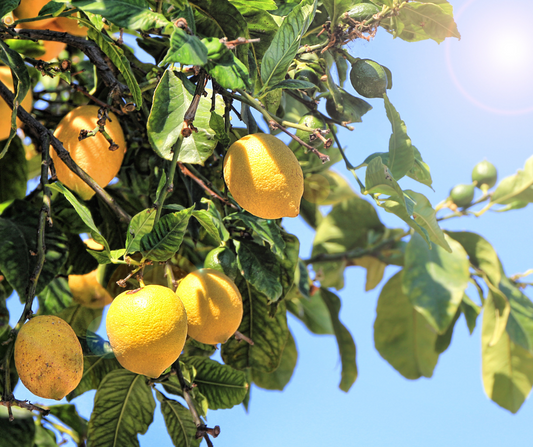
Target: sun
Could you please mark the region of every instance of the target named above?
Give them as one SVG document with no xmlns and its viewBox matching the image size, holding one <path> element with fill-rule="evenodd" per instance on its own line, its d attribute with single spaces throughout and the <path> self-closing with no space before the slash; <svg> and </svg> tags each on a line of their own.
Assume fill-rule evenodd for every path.
<svg viewBox="0 0 533 447">
<path fill-rule="evenodd" d="M 461 42 L 446 42 L 447 66 L 452 79 L 459 90 L 472 102 L 483 109 L 502 114 L 519 114 L 533 112 L 533 43 L 531 37 L 530 24 L 533 19 L 533 3 L 528 0 L 506 0 L 505 11 L 516 11 L 511 21 L 502 19 L 501 1 L 492 0 L 470 0 L 456 11 L 456 20 L 462 35 Z"/>
</svg>

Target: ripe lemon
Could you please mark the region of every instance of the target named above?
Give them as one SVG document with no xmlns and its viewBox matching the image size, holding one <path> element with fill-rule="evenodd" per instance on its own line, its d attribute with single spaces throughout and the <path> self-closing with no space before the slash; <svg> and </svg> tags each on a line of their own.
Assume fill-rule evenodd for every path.
<svg viewBox="0 0 533 447">
<path fill-rule="evenodd" d="M 97 182 L 100 186 L 105 187 L 117 174 L 121 166 L 126 148 L 126 144 L 123 132 L 116 116 L 110 112 L 105 127 L 106 131 L 115 143 L 120 147 L 114 151 L 109 150 L 109 143 L 101 133 L 78 142 L 79 131 L 83 129 L 91 131 L 97 126 L 99 106 L 85 105 L 77 108 L 68 113 L 59 123 L 54 134 L 63 144 L 75 162 Z M 54 163 L 58 179 L 66 186 L 80 195 L 84 200 L 88 200 L 94 195 L 94 191 L 88 186 L 75 174 L 71 171 L 57 155 L 55 151 L 51 151 L 51 157 Z"/>
<path fill-rule="evenodd" d="M 81 26 L 83 27 L 78 26 L 78 21 L 71 19 L 67 17 L 56 17 L 54 24 L 61 28 L 66 32 L 73 35 L 83 37 L 87 36 L 88 28 Z"/>
<path fill-rule="evenodd" d="M 13 12 L 15 16 L 19 19 L 25 19 L 37 17 L 39 12 L 50 0 L 21 0 L 20 4 Z M 45 26 L 53 22 L 56 18 L 48 18 L 50 19 L 45 19 L 35 22 L 26 22 L 20 25 L 20 27 L 25 28 L 35 28 L 31 25 L 34 23 L 38 23 L 41 29 Z"/>
<path fill-rule="evenodd" d="M 232 280 L 224 274 L 214 269 L 200 269 L 189 274 L 180 282 L 176 293 L 182 301 L 187 311 L 188 327 L 189 336 L 202 343 L 213 345 L 226 342 L 228 338 L 236 332 L 241 322 L 243 314 L 243 306 L 241 294 Z"/>
<path fill-rule="evenodd" d="M 24 385 L 34 394 L 39 397 L 59 400 L 75 389 L 81 380 L 83 372 L 83 355 L 81 346 L 75 333 L 69 324 L 57 316 L 36 316 L 23 325 L 16 339 L 14 355 L 16 369 Z"/>
<path fill-rule="evenodd" d="M 8 139 L 10 132 L 10 127 L 11 123 L 10 119 L 12 110 L 2 98 L 0 98 L 0 116 L 3 118 L 0 121 L 0 140 Z M 14 93 L 12 75 L 10 67 L 5 66 L 0 66 L 0 80 Z M 21 104 L 21 105 L 27 112 L 31 112 L 33 103 L 32 94 L 31 89 L 26 95 Z M 20 120 L 17 117 L 17 125 L 20 126 L 21 124 Z"/>
<path fill-rule="evenodd" d="M 125 368 L 133 372 L 153 378 L 159 377 L 180 355 L 185 343 L 187 334 L 187 317 L 184 305 L 175 293 L 169 288 L 158 285 L 149 285 L 136 290 L 123 292 L 115 298 L 110 307 L 106 319 L 107 332 L 112 349 L 119 363 Z"/>
<path fill-rule="evenodd" d="M 296 217 L 299 213 L 300 203 L 304 187 L 303 173 L 296 157 L 293 153 L 281 140 L 269 134 L 253 134 L 245 136 L 231 145 L 224 159 L 224 179 L 232 195 L 239 205 L 254 215 L 266 219 L 275 219 L 283 217 Z"/>
</svg>

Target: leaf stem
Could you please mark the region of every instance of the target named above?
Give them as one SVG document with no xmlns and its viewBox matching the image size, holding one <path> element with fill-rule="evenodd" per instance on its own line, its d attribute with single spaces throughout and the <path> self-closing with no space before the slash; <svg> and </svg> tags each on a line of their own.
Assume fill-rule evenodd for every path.
<svg viewBox="0 0 533 447">
<path fill-rule="evenodd" d="M 164 202 L 168 194 L 173 191 L 174 184 L 173 186 L 174 177 L 181 147 L 183 140 L 183 134 L 180 133 L 178 139 L 173 148 L 173 157 L 171 161 L 167 166 L 167 170 L 166 183 L 159 196 L 154 203 L 154 207 L 156 208 L 156 213 L 154 221 L 154 228 L 157 223 L 161 215 L 162 210 Z"/>
</svg>

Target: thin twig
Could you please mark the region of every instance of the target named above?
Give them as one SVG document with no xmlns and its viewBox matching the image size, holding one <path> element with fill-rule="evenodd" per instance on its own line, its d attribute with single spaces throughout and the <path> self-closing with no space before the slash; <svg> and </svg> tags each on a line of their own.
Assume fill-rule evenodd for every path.
<svg viewBox="0 0 533 447">
<path fill-rule="evenodd" d="M 269 126 L 273 129 L 279 129 L 288 135 L 293 139 L 313 153 L 319 157 L 322 163 L 326 163 L 330 160 L 329 156 L 322 153 L 312 146 L 306 143 L 294 134 L 290 132 L 280 124 L 273 120 L 269 121 Z"/>
<path fill-rule="evenodd" d="M 0 400 L 0 404 L 8 408 L 8 411 L 11 406 L 15 406 L 26 409 L 30 411 L 38 411 L 42 416 L 46 416 L 50 413 L 50 409 L 45 409 L 31 403 L 27 400 L 20 400 L 12 398 L 8 400 Z M 13 420 L 10 416 L 11 422 Z"/>
<path fill-rule="evenodd" d="M 82 94 L 97 104 L 101 107 L 108 109 L 109 109 L 118 115 L 126 115 L 123 111 L 104 102 L 87 92 L 85 88 L 79 85 L 72 83 L 68 85 L 74 90 Z"/>
<path fill-rule="evenodd" d="M 246 342 L 250 345 L 253 346 L 254 344 L 253 340 L 245 335 L 238 331 L 236 331 L 234 335 L 236 340 L 241 341 L 241 340 Z"/>
</svg>

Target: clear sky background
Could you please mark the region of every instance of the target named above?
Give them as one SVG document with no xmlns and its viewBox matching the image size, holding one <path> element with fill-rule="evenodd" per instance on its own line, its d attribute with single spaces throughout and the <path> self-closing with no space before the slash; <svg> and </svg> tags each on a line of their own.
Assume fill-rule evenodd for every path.
<svg viewBox="0 0 533 447">
<path fill-rule="evenodd" d="M 352 266 L 346 270 L 346 287 L 338 293 L 342 299 L 341 319 L 353 335 L 357 346 L 358 379 L 348 394 L 339 390 L 340 365 L 334 336 L 314 336 L 296 319 L 289 317 L 289 326 L 296 340 L 299 356 L 293 378 L 283 392 L 271 392 L 252 387 L 249 414 L 241 407 L 208 412 L 208 426 L 220 425 L 222 433 L 213 443 L 217 447 L 244 445 L 256 447 L 277 445 L 308 446 L 342 445 L 347 446 L 475 446 L 528 445 L 533 437 L 533 404 L 527 401 L 515 416 L 486 398 L 481 380 L 480 323 L 470 337 L 463 316 L 457 323 L 451 346 L 440 357 L 432 379 L 406 380 L 380 357 L 373 344 L 373 326 L 378 295 L 385 280 L 373 291 L 364 293 L 364 269 Z M 412 188 L 425 194 L 434 205 L 444 199 L 455 184 L 469 182 L 472 169 L 477 162 L 487 159 L 497 167 L 500 179 L 516 172 L 533 153 L 531 133 L 533 125 L 533 30 L 533 2 L 529 0 L 451 0 L 462 38 L 438 45 L 432 41 L 409 43 L 396 39 L 380 28 L 374 41 L 355 41 L 347 47 L 352 55 L 377 61 L 392 70 L 394 85 L 388 96 L 406 123 L 408 133 L 430 167 L 435 191 L 404 178 L 400 183 L 404 189 Z M 480 218 L 468 217 L 446 220 L 442 225 L 445 229 L 474 231 L 485 237 L 497 251 L 509 276 L 533 267 L 533 240 L 531 233 L 533 211 L 531 207 L 506 213 L 487 213 Z M 374 108 L 352 132 L 339 134 L 352 164 L 357 165 L 371 152 L 386 151 L 391 130 L 381 99 L 369 99 Z M 142 447 L 172 447 L 158 408 L 155 420 L 146 435 L 139 437 Z M 284 219 L 284 228 L 300 237 L 302 258 L 309 258 L 313 233 L 301 218 Z M 89 418 L 95 392 L 89 392 L 74 400 L 81 414 Z M 379 210 L 380 217 L 387 226 L 406 227 L 400 220 Z M 38 401 L 20 383 L 15 391 L 16 397 Z M 12 298 L 7 302 L 15 321 L 19 315 L 18 299 Z M 339 163 L 335 167 L 356 189 L 355 182 Z M 387 279 L 398 270 L 390 266 L 385 273 Z"/>
</svg>

